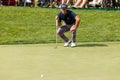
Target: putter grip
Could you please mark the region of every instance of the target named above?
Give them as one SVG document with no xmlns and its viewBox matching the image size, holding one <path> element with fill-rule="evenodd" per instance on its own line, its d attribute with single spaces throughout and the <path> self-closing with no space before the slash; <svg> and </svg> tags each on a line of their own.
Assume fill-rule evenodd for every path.
<svg viewBox="0 0 120 80">
<path fill-rule="evenodd" d="M 56 26 L 58 26 L 58 20 L 56 20 Z"/>
</svg>

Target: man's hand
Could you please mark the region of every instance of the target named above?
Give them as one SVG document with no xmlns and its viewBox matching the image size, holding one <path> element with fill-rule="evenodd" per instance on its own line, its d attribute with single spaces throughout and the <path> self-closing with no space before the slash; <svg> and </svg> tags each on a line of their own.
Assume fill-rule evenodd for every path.
<svg viewBox="0 0 120 80">
<path fill-rule="evenodd" d="M 58 20 L 58 16 L 55 16 L 55 20 Z"/>
<path fill-rule="evenodd" d="M 70 29 L 71 32 L 76 29 L 76 25 L 73 25 Z"/>
</svg>

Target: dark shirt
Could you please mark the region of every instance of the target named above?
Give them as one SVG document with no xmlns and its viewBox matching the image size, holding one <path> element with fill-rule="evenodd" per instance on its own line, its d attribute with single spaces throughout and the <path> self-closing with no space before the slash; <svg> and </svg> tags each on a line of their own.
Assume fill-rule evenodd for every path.
<svg viewBox="0 0 120 80">
<path fill-rule="evenodd" d="M 76 15 L 75 13 L 69 10 L 67 10 L 67 14 L 64 15 L 64 13 L 63 15 L 61 11 L 58 15 L 59 21 L 60 23 L 62 20 L 68 25 L 74 24 L 76 21 L 75 19 Z"/>
</svg>

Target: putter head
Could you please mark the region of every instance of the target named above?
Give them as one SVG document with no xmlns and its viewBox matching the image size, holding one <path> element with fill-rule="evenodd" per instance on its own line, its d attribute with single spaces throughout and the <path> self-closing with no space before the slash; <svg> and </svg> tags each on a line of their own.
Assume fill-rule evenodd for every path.
<svg viewBox="0 0 120 80">
<path fill-rule="evenodd" d="M 57 47 L 58 46 L 53 47 L 56 49 Z"/>
</svg>

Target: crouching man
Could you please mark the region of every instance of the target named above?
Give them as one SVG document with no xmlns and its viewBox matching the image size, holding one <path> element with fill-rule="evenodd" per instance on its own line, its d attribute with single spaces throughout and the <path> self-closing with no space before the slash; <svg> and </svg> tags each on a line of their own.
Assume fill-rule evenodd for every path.
<svg viewBox="0 0 120 80">
<path fill-rule="evenodd" d="M 69 45 L 71 42 L 71 47 L 75 47 L 76 45 L 76 31 L 79 25 L 80 21 L 80 19 L 74 12 L 67 9 L 67 5 L 65 4 L 61 4 L 60 7 L 60 11 L 56 17 L 57 25 L 59 27 L 57 31 L 57 33 L 64 41 L 65 42 L 64 47 L 70 46 Z M 69 31 L 70 31 L 71 31 L 72 35 L 72 38 L 70 39 L 67 38 L 64 33 Z M 64 24 L 62 24 L 62 21 L 64 21 Z"/>
</svg>

